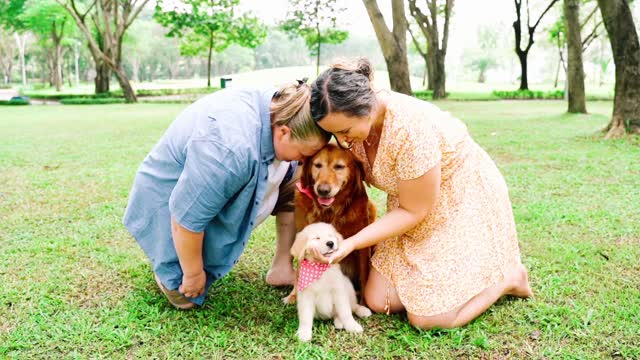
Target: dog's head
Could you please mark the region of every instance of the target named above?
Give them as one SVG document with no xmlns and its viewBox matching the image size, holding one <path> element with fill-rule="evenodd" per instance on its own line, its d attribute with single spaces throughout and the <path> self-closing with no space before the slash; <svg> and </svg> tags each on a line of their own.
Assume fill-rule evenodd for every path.
<svg viewBox="0 0 640 360">
<path fill-rule="evenodd" d="M 365 176 L 363 163 L 349 150 L 343 149 L 334 144 L 328 144 L 321 150 L 312 157 L 305 159 L 301 177 L 301 183 L 304 188 L 311 188 L 317 198 L 318 204 L 323 207 L 330 207 L 338 197 L 355 197 L 366 195 L 366 190 L 363 183 Z"/>
<path fill-rule="evenodd" d="M 300 260 L 305 259 L 309 251 L 315 249 L 321 254 L 325 256 L 328 256 L 337 251 L 343 238 L 336 230 L 333 226 L 327 223 L 319 222 L 307 226 L 297 234 L 294 242 L 291 248 L 291 255 Z"/>
</svg>

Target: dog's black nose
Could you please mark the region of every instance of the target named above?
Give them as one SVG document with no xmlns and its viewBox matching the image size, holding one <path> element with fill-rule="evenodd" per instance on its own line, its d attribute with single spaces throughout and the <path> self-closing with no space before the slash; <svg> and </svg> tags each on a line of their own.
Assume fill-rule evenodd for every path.
<svg viewBox="0 0 640 360">
<path fill-rule="evenodd" d="M 332 241 L 328 241 L 326 244 L 328 248 L 332 249 L 334 245 L 334 242 Z"/>
<path fill-rule="evenodd" d="M 329 195 L 331 191 L 331 187 L 328 185 L 319 185 L 317 189 L 319 197 L 320 196 L 327 196 Z"/>
</svg>

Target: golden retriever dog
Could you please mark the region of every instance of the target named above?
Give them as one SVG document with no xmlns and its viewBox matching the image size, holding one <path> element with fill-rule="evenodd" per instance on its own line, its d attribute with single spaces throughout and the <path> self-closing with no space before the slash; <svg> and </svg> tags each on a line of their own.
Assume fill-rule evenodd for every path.
<svg viewBox="0 0 640 360">
<path fill-rule="evenodd" d="M 325 255 L 329 255 L 338 250 L 343 239 L 332 225 L 320 222 L 309 225 L 297 234 L 291 252 L 299 261 L 299 276 L 297 290 L 297 305 L 299 324 L 297 335 L 300 340 L 304 342 L 311 340 L 312 334 L 312 327 L 314 318 L 325 319 L 333 319 L 335 329 L 344 329 L 349 332 L 362 333 L 364 328 L 354 319 L 352 312 L 361 318 L 371 316 L 371 311 L 366 307 L 358 304 L 354 288 L 351 282 L 342 272 L 339 264 L 332 264 L 314 263 L 306 256 L 310 251 L 315 250 Z"/>
<path fill-rule="evenodd" d="M 324 222 L 333 225 L 340 234 L 345 238 L 351 237 L 376 219 L 376 206 L 369 200 L 366 190 L 364 180 L 365 175 L 363 164 L 351 151 L 341 148 L 334 144 L 329 144 L 313 156 L 305 159 L 300 179 L 295 196 L 295 214 L 296 230 L 300 231 L 307 225 L 318 222 Z M 355 251 L 340 262 L 342 270 L 354 283 L 357 289 L 364 289 L 369 272 L 371 248 Z M 295 284 L 291 294 L 284 299 L 285 303 L 295 303 L 296 291 Z"/>
</svg>

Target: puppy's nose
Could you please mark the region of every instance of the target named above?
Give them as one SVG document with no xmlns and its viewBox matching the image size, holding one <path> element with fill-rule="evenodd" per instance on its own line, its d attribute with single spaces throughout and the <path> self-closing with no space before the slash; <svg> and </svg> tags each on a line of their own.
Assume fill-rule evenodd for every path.
<svg viewBox="0 0 640 360">
<path fill-rule="evenodd" d="M 332 249 L 334 245 L 334 242 L 332 241 L 328 241 L 326 244 L 329 249 Z"/>
<path fill-rule="evenodd" d="M 318 188 L 318 195 L 323 196 L 327 196 L 330 194 L 331 190 L 331 189 L 330 185 L 319 185 Z"/>
</svg>

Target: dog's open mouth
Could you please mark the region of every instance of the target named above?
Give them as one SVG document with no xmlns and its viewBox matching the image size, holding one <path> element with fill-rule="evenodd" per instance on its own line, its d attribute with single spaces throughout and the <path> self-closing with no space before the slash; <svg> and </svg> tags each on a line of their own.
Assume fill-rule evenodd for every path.
<svg viewBox="0 0 640 360">
<path fill-rule="evenodd" d="M 324 207 L 328 207 L 329 206 L 334 202 L 335 198 L 336 197 L 329 197 L 331 198 L 323 197 L 318 197 L 317 200 L 320 205 Z"/>
</svg>

